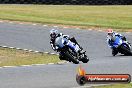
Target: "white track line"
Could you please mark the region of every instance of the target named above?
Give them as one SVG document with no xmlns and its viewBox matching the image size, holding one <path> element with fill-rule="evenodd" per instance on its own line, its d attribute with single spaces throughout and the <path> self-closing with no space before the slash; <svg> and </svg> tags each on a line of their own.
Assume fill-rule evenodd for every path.
<svg viewBox="0 0 132 88">
<path fill-rule="evenodd" d="M 81 28 L 77 28 L 75 29 L 79 29 Z"/>
<path fill-rule="evenodd" d="M 2 46 L 3 48 L 7 48 L 7 46 Z"/>
<path fill-rule="evenodd" d="M 102 30 L 97 30 L 100 32 L 102 32 Z"/>
<path fill-rule="evenodd" d="M 33 65 L 21 65 L 21 67 L 28 67 Z"/>
<path fill-rule="evenodd" d="M 15 49 L 20 50 L 22 48 L 17 48 Z"/>
<path fill-rule="evenodd" d="M 45 52 L 43 53 L 48 54 L 50 52 Z"/>
<path fill-rule="evenodd" d="M 88 29 L 90 31 L 93 29 Z"/>
<path fill-rule="evenodd" d="M 69 27 L 63 27 L 65 29 Z"/>
<path fill-rule="evenodd" d="M 0 68 L 13 68 L 18 66 L 3 66 Z"/>
<path fill-rule="evenodd" d="M 14 49 L 16 47 L 9 47 L 10 49 Z"/>
<path fill-rule="evenodd" d="M 33 50 L 28 50 L 29 52 L 33 52 Z"/>
<path fill-rule="evenodd" d="M 10 21 L 9 23 L 12 23 L 10 24 L 14 23 Z"/>
<path fill-rule="evenodd" d="M 55 63 L 48 63 L 49 65 L 53 65 Z"/>
<path fill-rule="evenodd" d="M 55 27 L 59 27 L 57 26 L 52 26 Z"/>
<path fill-rule="evenodd" d="M 40 51 L 33 51 L 37 53 Z"/>
<path fill-rule="evenodd" d="M 0 67 L 0 69 L 4 68 L 8 68 L 21 67 L 26 67 L 39 66 L 50 65 L 54 65 L 56 63 L 49 63 L 47 64 L 37 64 L 25 65 L 13 66 L 4 66 Z M 63 63 L 62 62 L 62 64 L 63 64 Z"/>
<path fill-rule="evenodd" d="M 24 49 L 22 50 L 28 51 L 28 49 Z"/>
<path fill-rule="evenodd" d="M 36 24 L 31 24 L 34 25 L 38 25 Z"/>
<path fill-rule="evenodd" d="M 43 25 L 45 27 L 48 25 Z"/>
<path fill-rule="evenodd" d="M 55 55 L 55 53 L 50 53 L 51 55 Z"/>
<path fill-rule="evenodd" d="M 18 23 L 21 24 L 25 24 L 23 23 Z"/>
<path fill-rule="evenodd" d="M 56 63 L 59 64 L 70 63 L 67 61 L 63 61 L 61 62 Z"/>
</svg>

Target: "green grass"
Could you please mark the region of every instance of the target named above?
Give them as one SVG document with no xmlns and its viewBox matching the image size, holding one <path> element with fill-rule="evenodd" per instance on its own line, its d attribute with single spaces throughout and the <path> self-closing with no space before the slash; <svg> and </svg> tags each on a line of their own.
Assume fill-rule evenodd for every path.
<svg viewBox="0 0 132 88">
<path fill-rule="evenodd" d="M 81 6 L 73 5 L 75 6 L 69 5 L 0 5 L 0 19 L 7 20 L 25 21 L 29 22 L 33 22 L 50 24 L 54 24 L 69 25 L 75 26 L 94 27 L 109 28 L 126 29 L 132 29 L 132 7 L 131 5 L 123 6 L 85 6 Z"/>
<path fill-rule="evenodd" d="M 36 53 L 25 51 L 13 49 L 4 48 L 0 48 L 0 66 L 15 66 L 24 65 L 39 64 L 55 63 L 56 63 L 60 61 L 57 55 L 47 55 L 49 54 Z"/>
<path fill-rule="evenodd" d="M 108 85 L 96 87 L 91 87 L 94 88 L 132 88 L 132 83 L 128 84 L 118 84 Z"/>
</svg>

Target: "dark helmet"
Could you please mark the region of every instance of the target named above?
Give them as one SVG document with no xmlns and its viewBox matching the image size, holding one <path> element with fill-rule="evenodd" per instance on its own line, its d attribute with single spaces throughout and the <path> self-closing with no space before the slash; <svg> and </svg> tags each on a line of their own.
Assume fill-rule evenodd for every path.
<svg viewBox="0 0 132 88">
<path fill-rule="evenodd" d="M 58 34 L 58 30 L 54 29 L 51 29 L 50 32 L 50 37 L 52 38 L 56 38 L 57 37 L 59 33 Z"/>
</svg>

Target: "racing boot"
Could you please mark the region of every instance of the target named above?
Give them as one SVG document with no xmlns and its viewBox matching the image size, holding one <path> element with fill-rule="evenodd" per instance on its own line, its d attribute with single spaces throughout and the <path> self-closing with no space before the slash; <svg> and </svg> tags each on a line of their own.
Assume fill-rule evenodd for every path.
<svg viewBox="0 0 132 88">
<path fill-rule="evenodd" d="M 73 37 L 69 39 L 80 47 L 80 49 L 83 49 L 76 40 L 75 37 Z"/>
<path fill-rule="evenodd" d="M 78 58 L 79 61 L 82 61 L 85 56 L 85 52 L 87 52 L 82 50 L 77 53 L 79 53 Z"/>
<path fill-rule="evenodd" d="M 85 56 L 86 51 L 80 50 L 79 49 L 78 54 L 79 60 L 81 60 L 83 56 L 84 54 Z"/>
</svg>

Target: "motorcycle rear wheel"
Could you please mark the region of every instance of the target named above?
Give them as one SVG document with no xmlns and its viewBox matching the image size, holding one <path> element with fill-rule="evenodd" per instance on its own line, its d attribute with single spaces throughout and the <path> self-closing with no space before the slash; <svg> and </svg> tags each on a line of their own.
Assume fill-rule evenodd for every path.
<svg viewBox="0 0 132 88">
<path fill-rule="evenodd" d="M 65 54 L 67 58 L 75 64 L 79 64 L 79 61 L 74 57 L 67 51 Z"/>
<path fill-rule="evenodd" d="M 86 57 L 85 56 L 82 60 L 83 63 L 87 63 L 89 60 L 90 59 Z"/>
<path fill-rule="evenodd" d="M 121 44 L 120 48 L 122 51 L 124 55 L 132 55 L 132 54 L 131 50 L 127 48 L 122 45 Z"/>
</svg>

